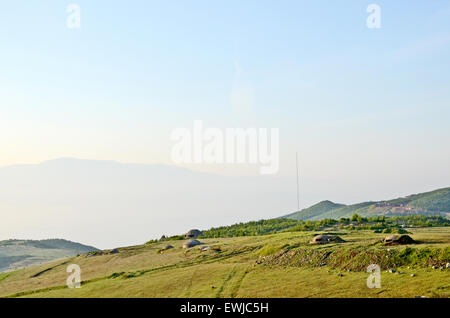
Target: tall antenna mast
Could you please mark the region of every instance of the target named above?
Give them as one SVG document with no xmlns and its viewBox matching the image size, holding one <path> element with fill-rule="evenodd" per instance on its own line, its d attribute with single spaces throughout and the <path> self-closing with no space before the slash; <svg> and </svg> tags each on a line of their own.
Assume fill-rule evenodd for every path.
<svg viewBox="0 0 450 318">
<path fill-rule="evenodd" d="M 299 204 L 299 177 L 298 160 L 298 154 L 296 151 L 296 162 L 297 178 L 297 204 L 298 210 L 296 211 L 300 211 Z"/>
</svg>

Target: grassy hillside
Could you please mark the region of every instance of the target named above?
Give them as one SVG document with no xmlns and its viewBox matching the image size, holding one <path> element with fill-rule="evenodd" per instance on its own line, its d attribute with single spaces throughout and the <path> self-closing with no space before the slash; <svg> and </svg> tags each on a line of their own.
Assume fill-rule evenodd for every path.
<svg viewBox="0 0 450 318">
<path fill-rule="evenodd" d="M 294 213 L 284 216 L 286 218 L 297 220 L 305 220 L 310 219 L 314 217 L 319 216 L 330 211 L 345 206 L 342 204 L 338 204 L 327 200 L 318 203 L 310 207 Z"/>
<path fill-rule="evenodd" d="M 3 271 L 12 270 L 32 265 L 53 261 L 53 260 L 97 250 L 95 247 L 83 245 L 82 244 L 60 239 L 50 239 L 46 240 L 10 240 L 0 241 L 0 272 Z"/>
<path fill-rule="evenodd" d="M 395 200 L 389 201 L 387 202 L 394 203 L 401 203 L 408 206 L 419 209 L 427 211 L 441 211 L 450 212 L 450 187 L 425 193 L 413 195 Z"/>
<path fill-rule="evenodd" d="M 309 208 L 284 216 L 286 218 L 297 220 L 318 220 L 330 218 L 332 219 L 347 218 L 351 217 L 354 213 L 364 216 L 379 216 L 412 215 L 416 214 L 427 215 L 437 215 L 450 216 L 450 188 L 444 188 L 433 191 L 419 194 L 410 195 L 406 197 L 385 201 L 371 202 L 367 202 L 350 205 L 346 205 L 336 204 L 330 201 L 323 201 Z"/>
<path fill-rule="evenodd" d="M 86 247 L 82 254 L 72 253 L 70 257 L 52 262 L 0 274 L 0 297 L 413 297 L 417 296 L 438 297 L 450 297 L 450 219 L 446 217 L 421 215 L 438 211 L 433 209 L 445 207 L 448 188 L 384 202 L 369 202 L 346 206 L 324 201 L 297 217 L 309 217 L 306 219 L 281 218 L 248 222 L 204 230 L 200 239 L 201 245 L 188 249 L 183 248 L 184 236 L 180 235 L 153 240 L 143 245 L 120 248 L 116 251 L 88 251 L 90 247 Z M 25 264 L 23 260 L 34 256 L 27 251 L 55 252 L 77 243 L 63 241 L 11 241 L 1 242 L 0 249 L 21 248 L 21 254 L 10 253 L 3 256 L 15 264 Z M 82 286 L 77 289 L 70 289 L 66 286 L 67 268 L 72 263 L 81 267 Z M 381 289 L 369 289 L 366 284 L 368 274 L 365 269 L 371 264 L 378 264 L 381 269 Z M 388 233 L 407 233 L 415 241 L 407 245 L 387 246 L 382 242 Z M 309 244 L 317 234 L 337 235 L 344 241 L 325 244 Z M 173 245 L 169 250 L 164 248 L 168 245 Z M 419 210 L 419 206 L 428 208 Z"/>
<path fill-rule="evenodd" d="M 342 218 L 338 220 L 333 219 L 313 220 L 294 220 L 285 218 L 281 218 L 246 222 L 247 223 L 239 223 L 228 226 L 217 227 L 202 231 L 201 238 L 211 238 L 267 235 L 282 232 L 309 231 L 321 231 L 332 228 L 354 230 L 360 231 L 361 230 L 383 231 L 385 233 L 398 233 L 405 226 L 409 228 L 426 227 L 443 227 L 450 226 L 450 219 L 440 216 L 409 215 L 405 216 L 395 216 L 386 218 L 385 216 L 367 217 L 363 217 L 355 213 L 351 218 Z M 152 240 L 147 243 L 152 243 L 160 241 L 167 241 L 182 240 L 186 237 L 183 235 L 176 235 L 169 237 L 164 237 L 159 240 Z"/>
<path fill-rule="evenodd" d="M 417 296 L 450 297 L 450 276 L 447 269 L 439 269 L 450 261 L 450 227 L 442 228 L 420 228 L 410 229 L 412 237 L 420 243 L 406 246 L 385 246 L 379 242 L 386 235 L 365 231 L 343 230 L 336 232 L 346 242 L 323 245 L 308 244 L 316 232 L 285 232 L 261 236 L 245 236 L 229 238 L 217 238 L 199 239 L 204 244 L 187 250 L 182 248 L 183 241 L 170 241 L 174 248 L 160 252 L 167 242 L 161 241 L 119 249 L 118 254 L 102 253 L 76 256 L 44 265 L 31 267 L 0 275 L 0 296 L 5 297 L 413 297 Z M 78 264 L 82 271 L 82 286 L 78 289 L 70 289 L 66 287 L 67 274 L 66 269 L 69 264 Z M 375 262 L 382 267 L 380 289 L 369 289 L 366 284 L 368 274 L 364 268 Z M 393 274 L 386 271 L 394 268 Z"/>
</svg>

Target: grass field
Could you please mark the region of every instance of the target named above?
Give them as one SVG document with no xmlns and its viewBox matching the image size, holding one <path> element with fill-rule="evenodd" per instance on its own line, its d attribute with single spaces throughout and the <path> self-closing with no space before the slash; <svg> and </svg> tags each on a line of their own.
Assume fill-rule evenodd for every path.
<svg viewBox="0 0 450 318">
<path fill-rule="evenodd" d="M 0 274 L 0 297 L 7 297 L 413 297 L 417 296 L 450 297 L 450 269 L 445 269 L 446 263 L 450 261 L 450 228 L 423 228 L 409 229 L 411 237 L 420 243 L 406 246 L 385 246 L 379 242 L 386 234 L 376 234 L 371 231 L 341 231 L 337 234 L 347 242 L 312 246 L 309 242 L 316 232 L 296 232 L 259 236 L 207 239 L 200 239 L 204 245 L 212 248 L 202 252 L 198 246 L 187 250 L 182 248 L 183 241 L 170 241 L 174 248 L 160 253 L 159 250 L 168 242 L 158 242 L 137 246 L 120 248 L 119 253 L 89 257 L 82 255 L 39 266 L 31 267 L 8 273 Z M 374 261 L 379 261 L 381 268 L 381 288 L 367 288 L 366 281 L 369 274 L 364 269 Z M 67 274 L 66 269 L 69 264 L 77 264 L 81 267 L 82 288 L 69 289 L 66 285 Z M 396 269 L 391 274 L 387 269 Z"/>
</svg>

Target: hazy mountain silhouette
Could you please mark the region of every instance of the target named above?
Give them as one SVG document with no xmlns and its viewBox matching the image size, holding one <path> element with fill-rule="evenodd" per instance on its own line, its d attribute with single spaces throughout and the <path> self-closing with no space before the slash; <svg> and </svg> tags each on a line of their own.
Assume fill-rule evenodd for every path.
<svg viewBox="0 0 450 318">
<path fill-rule="evenodd" d="M 38 264 L 49 262 L 58 259 L 73 256 L 79 254 L 98 250 L 94 247 L 88 246 L 82 244 L 61 239 L 49 239 L 47 240 L 10 240 L 0 241 L 0 271 L 7 271 Z"/>
</svg>

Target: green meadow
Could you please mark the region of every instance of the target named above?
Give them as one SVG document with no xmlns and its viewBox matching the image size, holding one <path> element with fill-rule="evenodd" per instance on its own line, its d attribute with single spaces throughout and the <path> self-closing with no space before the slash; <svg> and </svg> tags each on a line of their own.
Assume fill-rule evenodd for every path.
<svg viewBox="0 0 450 318">
<path fill-rule="evenodd" d="M 213 238 L 197 238 L 203 244 L 187 249 L 182 248 L 184 240 L 154 241 L 142 245 L 120 248 L 117 254 L 101 253 L 84 254 L 42 265 L 0 274 L 0 297 L 301 297 L 450 297 L 450 269 L 446 268 L 450 258 L 450 227 L 445 227 L 408 228 L 409 234 L 417 244 L 387 246 L 381 242 L 388 234 L 376 233 L 372 230 L 332 229 L 321 231 L 303 231 L 279 232 L 275 234 Z M 68 264 L 78 264 L 81 269 L 82 288 L 67 288 L 66 281 L 69 275 L 66 271 Z M 369 264 L 378 264 L 381 268 L 381 288 L 368 288 L 366 281 L 370 274 L 365 271 Z M 343 239 L 344 243 L 310 244 L 311 238 L 320 233 L 337 235 Z M 173 245 L 173 249 L 161 250 L 167 244 Z"/>
</svg>

